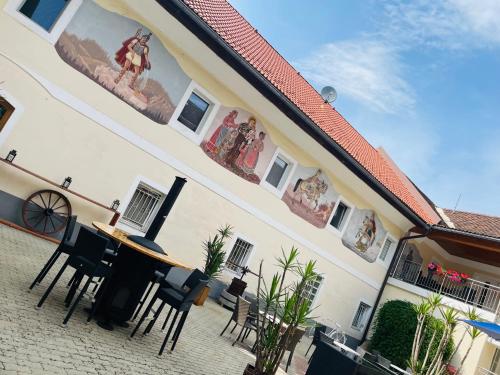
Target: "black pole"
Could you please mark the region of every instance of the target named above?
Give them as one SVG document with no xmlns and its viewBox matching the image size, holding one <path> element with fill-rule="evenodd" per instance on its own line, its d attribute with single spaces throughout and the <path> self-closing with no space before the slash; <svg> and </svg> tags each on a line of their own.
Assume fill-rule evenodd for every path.
<svg viewBox="0 0 500 375">
<path fill-rule="evenodd" d="M 163 225 L 172 208 L 184 185 L 188 181 L 184 178 L 176 176 L 175 180 L 166 197 L 149 228 L 144 238 L 154 241 L 159 232 Z"/>
</svg>

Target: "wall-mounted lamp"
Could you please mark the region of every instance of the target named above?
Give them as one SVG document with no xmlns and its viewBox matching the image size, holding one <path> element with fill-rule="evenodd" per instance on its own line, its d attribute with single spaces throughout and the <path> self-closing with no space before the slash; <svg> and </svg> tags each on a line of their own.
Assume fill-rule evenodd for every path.
<svg viewBox="0 0 500 375">
<path fill-rule="evenodd" d="M 63 188 L 67 190 L 70 185 L 72 181 L 72 178 L 70 177 L 66 177 L 61 186 Z"/>
<path fill-rule="evenodd" d="M 114 200 L 112 204 L 111 209 L 115 211 L 117 210 L 120 204 L 120 202 L 117 198 L 116 200 Z"/>
<path fill-rule="evenodd" d="M 17 155 L 17 151 L 15 150 L 11 150 L 8 154 L 6 158 L 5 159 L 7 162 L 12 163 L 15 158 Z"/>
</svg>

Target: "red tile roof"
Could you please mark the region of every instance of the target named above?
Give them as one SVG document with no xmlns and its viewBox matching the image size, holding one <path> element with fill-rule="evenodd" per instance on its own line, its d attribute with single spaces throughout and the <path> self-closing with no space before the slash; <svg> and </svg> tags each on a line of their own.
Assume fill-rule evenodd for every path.
<svg viewBox="0 0 500 375">
<path fill-rule="evenodd" d="M 500 238 L 500 217 L 486 215 L 447 209 L 443 209 L 444 212 L 456 228 L 455 229 L 493 237 Z"/>
<path fill-rule="evenodd" d="M 401 179 L 399 174 L 388 161 L 333 108 L 329 105 L 325 105 L 320 95 L 251 25 L 225 0 L 182 0 L 235 51 L 291 101 L 321 129 L 347 152 L 384 186 L 427 223 L 433 224 L 437 223 L 435 216 L 429 213 L 430 205 L 404 183 Z"/>
</svg>

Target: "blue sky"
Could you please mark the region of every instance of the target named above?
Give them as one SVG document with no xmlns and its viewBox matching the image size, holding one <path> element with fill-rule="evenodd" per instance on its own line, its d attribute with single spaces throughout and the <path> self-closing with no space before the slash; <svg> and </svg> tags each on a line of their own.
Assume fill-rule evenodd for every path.
<svg viewBox="0 0 500 375">
<path fill-rule="evenodd" d="M 334 105 L 375 147 L 383 146 L 407 175 L 440 207 L 454 208 L 461 194 L 457 209 L 500 216 L 500 21 L 500 0 L 481 0 L 481 7 L 475 0 L 361 0 L 339 1 L 315 0 L 304 1 L 276 0 L 229 0 L 257 28 L 260 33 L 318 89 L 326 85 L 333 85 L 340 95 Z"/>
</svg>

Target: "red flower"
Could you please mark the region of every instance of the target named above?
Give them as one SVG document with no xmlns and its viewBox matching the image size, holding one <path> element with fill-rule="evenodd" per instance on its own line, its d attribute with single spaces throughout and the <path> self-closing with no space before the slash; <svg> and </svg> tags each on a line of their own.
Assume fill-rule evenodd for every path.
<svg viewBox="0 0 500 375">
<path fill-rule="evenodd" d="M 466 273 L 461 273 L 460 275 L 462 279 L 466 280 L 470 278 L 470 275 Z"/>
</svg>

